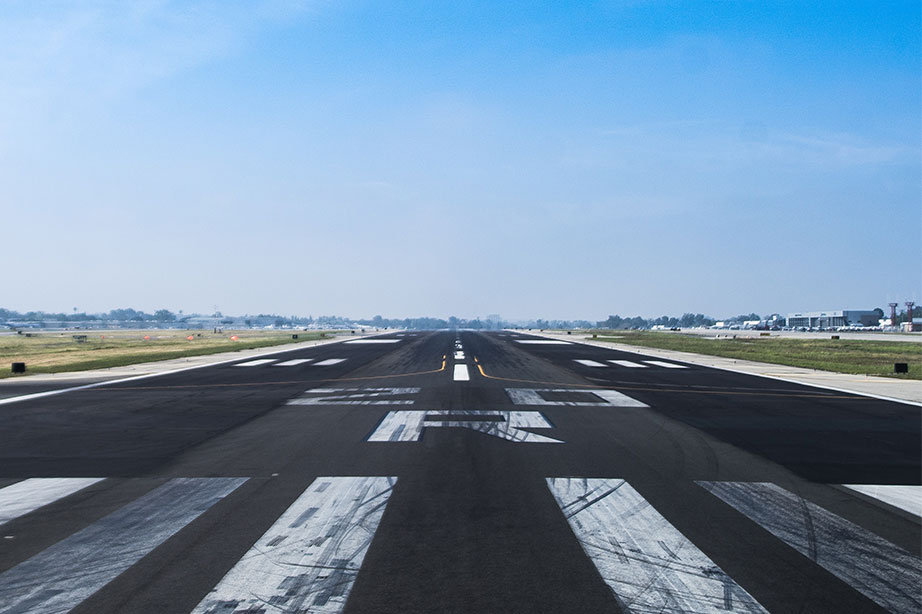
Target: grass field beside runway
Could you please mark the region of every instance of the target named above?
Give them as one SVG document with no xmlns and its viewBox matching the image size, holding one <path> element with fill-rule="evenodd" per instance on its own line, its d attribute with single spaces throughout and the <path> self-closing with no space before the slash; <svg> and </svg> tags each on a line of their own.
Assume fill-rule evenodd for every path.
<svg viewBox="0 0 922 614">
<path fill-rule="evenodd" d="M 329 333 L 273 330 L 225 330 L 219 334 L 208 330 L 158 330 L 151 330 L 30 332 L 26 334 L 0 336 L 0 378 L 11 377 L 11 362 L 26 362 L 28 373 L 54 373 L 115 367 L 154 361 L 212 354 L 236 350 L 260 348 L 323 338 Z M 74 339 L 74 335 L 85 335 L 87 340 L 80 342 Z M 291 337 L 297 333 L 297 340 Z"/>
<path fill-rule="evenodd" d="M 672 333 L 663 333 L 643 331 L 601 330 L 593 332 L 597 340 L 661 349 L 672 350 L 737 359 L 845 373 L 894 377 L 904 379 L 922 379 L 922 344 L 864 340 L 834 339 L 804 339 L 757 337 L 730 337 L 712 338 Z M 905 374 L 894 374 L 894 364 L 898 362 L 908 363 L 909 372 Z"/>
</svg>

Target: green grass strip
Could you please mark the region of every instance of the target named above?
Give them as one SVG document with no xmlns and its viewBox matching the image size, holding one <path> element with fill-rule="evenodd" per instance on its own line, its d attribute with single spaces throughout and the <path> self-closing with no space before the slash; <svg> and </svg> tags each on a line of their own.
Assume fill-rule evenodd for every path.
<svg viewBox="0 0 922 614">
<path fill-rule="evenodd" d="M 684 334 L 618 330 L 614 331 L 594 331 L 593 339 L 601 341 L 730 358 L 843 373 L 882 376 L 903 379 L 922 380 L 922 344 L 910 342 L 894 342 L 870 340 L 826 339 L 794 339 L 786 337 L 731 337 L 711 338 Z M 908 363 L 908 374 L 894 374 L 894 363 Z"/>
</svg>

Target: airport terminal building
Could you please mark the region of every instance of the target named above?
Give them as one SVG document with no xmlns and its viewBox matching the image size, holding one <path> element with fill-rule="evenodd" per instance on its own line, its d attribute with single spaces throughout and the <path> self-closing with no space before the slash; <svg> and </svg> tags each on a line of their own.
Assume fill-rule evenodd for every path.
<svg viewBox="0 0 922 614">
<path fill-rule="evenodd" d="M 877 326 L 881 315 L 875 310 L 831 310 L 813 312 L 791 313 L 787 314 L 787 326 L 794 328 L 804 327 L 809 328 L 826 328 L 844 326 Z"/>
</svg>

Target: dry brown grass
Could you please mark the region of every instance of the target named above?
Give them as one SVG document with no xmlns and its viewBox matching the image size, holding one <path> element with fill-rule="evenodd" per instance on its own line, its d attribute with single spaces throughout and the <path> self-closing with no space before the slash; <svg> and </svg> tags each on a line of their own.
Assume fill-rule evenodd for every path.
<svg viewBox="0 0 922 614">
<path fill-rule="evenodd" d="M 226 330 L 222 332 L 178 330 L 120 330 L 106 331 L 25 332 L 17 335 L 0 335 L 0 377 L 10 376 L 10 363 L 15 362 L 26 362 L 28 373 L 49 373 L 111 367 L 160 360 L 271 346 L 294 342 L 291 334 L 298 334 L 298 341 L 322 338 L 325 333 L 317 332 L 266 330 Z M 86 335 L 86 342 L 76 342 L 73 335 Z"/>
</svg>

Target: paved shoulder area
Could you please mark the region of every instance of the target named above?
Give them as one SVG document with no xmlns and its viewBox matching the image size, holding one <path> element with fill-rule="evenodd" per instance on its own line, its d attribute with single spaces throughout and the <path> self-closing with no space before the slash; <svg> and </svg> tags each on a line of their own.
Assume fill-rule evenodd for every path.
<svg viewBox="0 0 922 614">
<path fill-rule="evenodd" d="M 587 339 L 581 335 L 552 332 L 531 334 L 622 351 L 675 360 L 697 365 L 774 378 L 812 386 L 818 386 L 865 395 L 922 404 L 922 381 L 839 373 L 789 366 L 698 354 L 686 352 Z"/>
<path fill-rule="evenodd" d="M 180 370 L 208 366 L 248 358 L 255 359 L 264 356 L 287 352 L 382 334 L 379 332 L 356 334 L 341 334 L 326 338 L 259 348 L 247 349 L 205 355 L 185 357 L 109 368 L 48 374 L 44 373 L 0 379 L 0 400 L 19 396 L 123 379 L 160 374 Z"/>
</svg>

